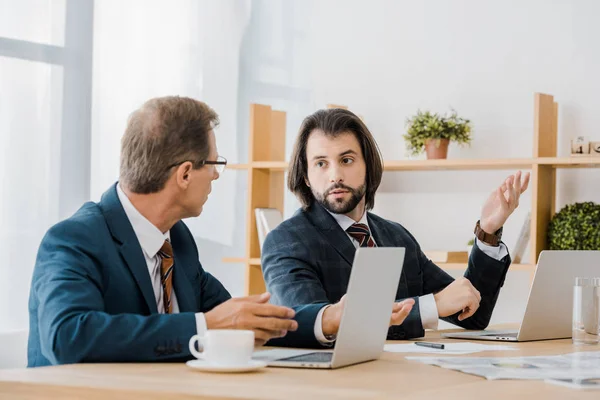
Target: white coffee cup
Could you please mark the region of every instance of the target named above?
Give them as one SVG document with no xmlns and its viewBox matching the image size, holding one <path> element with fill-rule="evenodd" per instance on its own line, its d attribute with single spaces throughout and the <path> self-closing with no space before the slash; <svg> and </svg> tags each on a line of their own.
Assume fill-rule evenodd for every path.
<svg viewBox="0 0 600 400">
<path fill-rule="evenodd" d="M 207 330 L 203 336 L 193 335 L 189 342 L 189 347 L 190 351 L 196 358 L 205 360 L 210 364 L 224 366 L 230 366 L 245 365 L 249 363 L 254 349 L 254 332 L 250 330 L 220 330 Z M 196 350 L 196 341 L 202 350 L 200 352 Z"/>
</svg>

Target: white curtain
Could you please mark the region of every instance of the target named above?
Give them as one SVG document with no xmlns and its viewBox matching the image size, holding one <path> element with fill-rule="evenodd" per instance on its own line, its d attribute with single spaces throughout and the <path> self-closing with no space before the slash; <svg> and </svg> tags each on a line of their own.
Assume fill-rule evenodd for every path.
<svg viewBox="0 0 600 400">
<path fill-rule="evenodd" d="M 91 198 L 97 201 L 103 192 L 118 179 L 120 146 L 128 115 L 151 97 L 170 95 L 189 96 L 206 102 L 220 115 L 221 124 L 216 133 L 219 153 L 234 162 L 237 146 L 236 126 L 239 52 L 241 37 L 249 16 L 249 2 L 232 0 L 218 1 L 174 0 L 130 0 L 126 1 L 97 1 L 95 5 L 92 123 L 92 153 Z M 186 221 L 195 236 L 231 246 L 233 238 L 234 214 L 222 211 L 232 209 L 235 193 L 234 175 L 225 173 L 219 181 L 213 184 L 213 191 L 201 217 Z"/>
<path fill-rule="evenodd" d="M 39 242 L 49 226 L 59 219 L 58 197 L 62 99 L 63 67 L 43 60 L 52 58 L 53 46 L 59 47 L 63 41 L 65 2 L 46 0 L 0 0 L 0 201 L 0 253 L 2 257 L 0 268 L 0 331 L 28 329 L 27 305 L 31 275 Z"/>
<path fill-rule="evenodd" d="M 151 97 L 167 95 L 191 96 L 205 101 L 219 113 L 222 123 L 216 133 L 219 153 L 233 162 L 246 161 L 237 159 L 238 72 L 240 42 L 251 11 L 248 0 L 133 0 L 117 1 L 69 0 L 0 0 L 0 253 L 3 261 L 0 266 L 0 331 L 28 329 L 27 305 L 32 272 L 38 247 L 43 235 L 53 224 L 69 216 L 87 199 L 96 200 L 118 177 L 120 141 L 129 113 Z M 236 195 L 234 173 L 226 173 L 214 186 L 212 194 L 201 218 L 188 221 L 195 236 L 231 246 L 234 229 L 234 212 L 222 212 L 231 209 Z M 80 39 L 80 34 L 89 38 L 89 42 Z"/>
</svg>

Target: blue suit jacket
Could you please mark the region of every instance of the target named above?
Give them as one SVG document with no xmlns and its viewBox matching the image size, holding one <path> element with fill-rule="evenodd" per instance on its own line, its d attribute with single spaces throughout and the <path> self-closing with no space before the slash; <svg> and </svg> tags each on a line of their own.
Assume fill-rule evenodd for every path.
<svg viewBox="0 0 600 400">
<path fill-rule="evenodd" d="M 315 203 L 307 210 L 298 210 L 293 217 L 283 222 L 267 236 L 262 251 L 262 266 L 267 288 L 273 295 L 273 302 L 289 306 L 326 302 L 335 303 L 346 293 L 356 249 L 350 239 L 331 215 L 319 203 Z M 424 336 L 419 308 L 418 296 L 438 292 L 450 284 L 454 279 L 426 257 L 414 237 L 401 225 L 368 213 L 368 222 L 376 243 L 381 247 L 406 247 L 403 269 L 396 294 L 397 300 L 414 296 L 416 303 L 403 325 L 391 327 L 388 333 L 388 339 L 405 339 Z M 473 246 L 465 276 L 480 291 L 482 298 L 479 309 L 473 316 L 463 321 L 458 321 L 458 314 L 443 319 L 467 329 L 484 329 L 488 324 L 510 262 L 510 256 L 499 262 L 483 253 L 477 246 Z M 372 273 L 377 273 L 375 264 Z"/>
<path fill-rule="evenodd" d="M 173 283 L 180 310 L 178 314 L 159 314 L 143 252 L 131 225 L 118 198 L 115 185 L 106 192 L 99 203 L 88 202 L 70 218 L 52 227 L 42 240 L 34 270 L 29 301 L 30 331 L 28 346 L 28 367 L 83 362 L 155 361 L 192 358 L 187 345 L 190 337 L 196 333 L 195 313 L 208 311 L 231 297 L 221 283 L 203 269 L 199 261 L 197 248 L 190 232 L 183 222 L 177 222 L 170 231 L 175 263 Z M 314 320 L 323 304 L 295 308 L 299 329 L 282 339 L 272 341 L 268 344 L 310 347 L 320 346 L 314 336 Z"/>
</svg>

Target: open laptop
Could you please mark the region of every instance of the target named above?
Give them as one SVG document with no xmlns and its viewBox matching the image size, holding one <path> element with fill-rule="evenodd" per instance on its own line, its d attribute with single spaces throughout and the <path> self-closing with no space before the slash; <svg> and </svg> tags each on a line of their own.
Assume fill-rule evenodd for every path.
<svg viewBox="0 0 600 400">
<path fill-rule="evenodd" d="M 346 296 L 345 305 L 340 323 L 334 350 L 326 351 L 277 349 L 254 352 L 253 359 L 268 361 L 269 366 L 283 367 L 316 368 L 332 369 L 376 359 L 380 357 L 387 335 L 389 323 L 405 257 L 405 248 L 386 248 L 382 247 L 368 248 L 362 247 L 356 251 Z"/>
<path fill-rule="evenodd" d="M 495 331 L 491 330 L 477 331 L 468 331 L 442 334 L 442 337 L 450 338 L 520 342 L 525 341 L 570 338 L 572 334 L 572 323 L 573 289 L 576 277 L 600 277 L 600 251 L 553 251 L 545 250 L 540 253 L 537 266 L 530 291 L 524 316 L 519 330 L 512 330 Z"/>
</svg>

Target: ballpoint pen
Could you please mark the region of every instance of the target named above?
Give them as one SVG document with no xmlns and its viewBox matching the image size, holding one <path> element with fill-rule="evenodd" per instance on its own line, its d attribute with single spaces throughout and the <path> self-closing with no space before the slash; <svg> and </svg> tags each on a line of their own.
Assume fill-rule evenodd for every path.
<svg viewBox="0 0 600 400">
<path fill-rule="evenodd" d="M 440 343 L 421 342 L 414 342 L 415 345 L 432 348 L 437 349 L 442 349 L 442 351 L 445 347 L 445 345 Z"/>
</svg>

